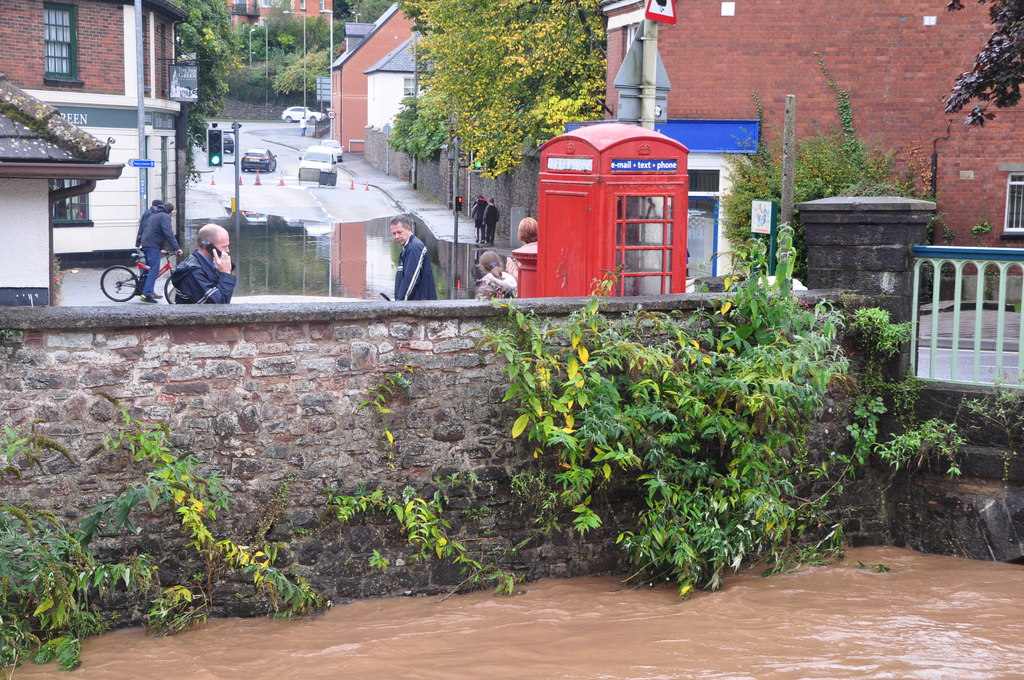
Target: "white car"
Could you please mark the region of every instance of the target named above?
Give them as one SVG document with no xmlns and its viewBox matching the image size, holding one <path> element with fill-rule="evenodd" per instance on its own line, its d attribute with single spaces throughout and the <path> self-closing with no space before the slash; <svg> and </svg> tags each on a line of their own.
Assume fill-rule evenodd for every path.
<svg viewBox="0 0 1024 680">
<path fill-rule="evenodd" d="M 300 161 L 297 178 L 301 181 L 319 181 L 321 171 L 337 175 L 336 155 L 337 149 L 327 146 L 315 145 L 307 148 Z"/>
<path fill-rule="evenodd" d="M 299 106 L 297 107 L 291 107 L 283 111 L 281 115 L 281 119 L 289 123 L 299 121 L 305 118 L 308 122 L 313 123 L 319 121 L 324 115 L 304 107 Z"/>
<path fill-rule="evenodd" d="M 335 150 L 336 163 L 343 163 L 343 154 L 341 144 L 337 140 L 331 139 L 327 139 L 320 142 L 320 146 L 329 147 Z"/>
</svg>

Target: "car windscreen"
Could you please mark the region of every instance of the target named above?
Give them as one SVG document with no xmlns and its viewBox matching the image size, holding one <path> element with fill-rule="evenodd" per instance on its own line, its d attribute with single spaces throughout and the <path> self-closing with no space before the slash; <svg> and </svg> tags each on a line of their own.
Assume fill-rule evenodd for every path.
<svg viewBox="0 0 1024 680">
<path fill-rule="evenodd" d="M 327 163 L 333 162 L 333 157 L 327 153 L 319 152 L 309 152 L 304 156 L 303 160 L 307 161 Z"/>
</svg>

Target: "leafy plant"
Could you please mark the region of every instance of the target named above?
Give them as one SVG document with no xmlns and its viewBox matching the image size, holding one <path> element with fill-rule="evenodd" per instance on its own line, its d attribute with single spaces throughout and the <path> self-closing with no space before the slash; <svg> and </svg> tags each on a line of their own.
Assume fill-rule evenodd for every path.
<svg viewBox="0 0 1024 680">
<path fill-rule="evenodd" d="M 543 511 L 570 509 L 573 529 L 583 533 L 605 524 L 594 505 L 594 496 L 610 483 L 631 484 L 643 495 L 644 510 L 619 532 L 618 541 L 633 561 L 636 577 L 674 580 L 683 596 L 697 588 L 719 588 L 725 570 L 759 556 L 776 563 L 800 537 L 818 529 L 827 498 L 798 498 L 800 481 L 823 475 L 834 453 L 806 451 L 807 422 L 822 405 L 826 390 L 846 373 L 848 363 L 833 341 L 842 320 L 826 303 L 807 308 L 789 293 L 794 260 L 781 256 L 775 284 L 766 280 L 764 245 L 751 242 L 738 258 L 745 278 L 726 278 L 727 294 L 693 317 L 639 310 L 618 321 L 600 314 L 601 297 L 615 282 L 603 281 L 587 304 L 559 326 L 510 306 L 506 327 L 494 329 L 485 341 L 506 359 L 510 385 L 504 398 L 515 402 L 520 413 L 511 430 L 512 437 L 526 436 L 536 458 L 553 456 L 550 484 L 520 477 L 518 488 L 555 489 L 559 502 L 541 494 Z M 790 252 L 791 233 L 783 228 L 780 251 Z"/>
<path fill-rule="evenodd" d="M 1008 481 L 1010 463 L 1019 455 L 1024 437 L 1024 391 L 1003 386 L 997 386 L 992 394 L 968 400 L 963 403 L 964 408 L 970 413 L 978 417 L 984 425 L 995 427 L 1002 438 L 1006 448 L 1003 453 L 1003 480 Z"/>
<path fill-rule="evenodd" d="M 155 581 L 155 568 L 145 556 L 132 556 L 122 563 L 101 563 L 82 545 L 78 531 L 66 529 L 54 514 L 31 507 L 2 504 L 0 508 L 0 583 L 0 668 L 17 668 L 25 657 L 41 664 L 56 659 L 65 671 L 78 665 L 81 648 L 79 639 L 103 632 L 108 629 L 108 622 L 92 605 L 93 599 L 104 595 L 119 586 L 127 590 L 148 591 Z"/>
<path fill-rule="evenodd" d="M 854 440 L 854 454 L 859 463 L 865 463 L 873 453 L 894 470 L 920 466 L 930 459 L 945 460 L 948 476 L 960 476 L 960 470 L 955 458 L 965 443 L 955 423 L 935 419 L 919 422 L 915 408 L 920 389 L 919 382 L 913 377 L 889 381 L 885 376 L 886 365 L 909 339 L 910 323 L 892 323 L 889 312 L 876 308 L 861 308 L 854 312 L 851 327 L 858 332 L 859 341 L 867 356 L 860 380 L 860 390 L 853 408 L 854 420 L 847 428 Z M 891 408 L 896 418 L 897 430 L 884 442 L 879 441 L 879 423 Z"/>
<path fill-rule="evenodd" d="M 96 506 L 82 523 L 84 543 L 88 543 L 97 530 L 106 526 L 115 531 L 125 529 L 133 533 L 141 531 L 132 520 L 133 511 L 145 500 L 152 511 L 164 505 L 173 511 L 187 540 L 186 547 L 194 550 L 202 561 L 205 570 L 195 577 L 196 585 L 188 589 L 191 600 L 178 585 L 165 590 L 150 612 L 149 627 L 161 633 L 174 632 L 184 626 L 205 621 L 205 613 L 212 602 L 215 593 L 229 573 L 240 572 L 249 576 L 258 592 L 267 595 L 277 614 L 288 616 L 322 609 L 330 606 L 328 602 L 298 577 L 289 578 L 272 565 L 272 555 L 264 549 L 241 545 L 229 539 L 217 539 L 210 528 L 219 511 L 226 511 L 233 500 L 216 474 L 204 475 L 199 470 L 199 461 L 193 456 L 178 457 L 172 454 L 168 430 L 164 424 L 150 425 L 134 420 L 126 410 L 118 405 L 124 425 L 115 436 L 109 436 L 105 444 L 108 450 L 128 449 L 136 462 L 146 463 L 152 468 L 143 481 L 132 485 L 119 496 Z M 169 631 L 161 628 L 165 624 L 170 626 Z M 183 609 L 190 613 L 183 617 Z"/>
<path fill-rule="evenodd" d="M 416 367 L 406 366 L 397 372 L 386 374 L 371 390 L 367 398 L 357 406 L 357 411 L 371 406 L 381 418 L 383 438 L 389 448 L 389 466 L 394 468 L 391 449 L 394 445 L 394 434 L 389 427 L 387 417 L 393 411 L 388 407 L 398 388 L 405 390 L 411 386 L 411 381 L 409 377 L 414 371 Z"/>
<path fill-rule="evenodd" d="M 418 497 L 415 488 L 407 486 L 397 494 L 378 488 L 370 492 L 365 484 L 361 485 L 354 495 L 341 494 L 337 489 L 329 489 L 327 503 L 341 522 L 346 523 L 359 514 L 382 512 L 393 516 L 401 527 L 407 540 L 417 550 L 409 558 L 422 560 L 431 557 L 450 560 L 466 578 L 453 588 L 453 592 L 465 586 L 478 587 L 489 582 L 500 593 L 511 593 L 521 578 L 483 557 L 474 557 L 465 539 L 457 539 L 451 532 L 451 523 L 443 516 L 449 499 L 445 492 L 448 487 L 461 482 L 461 475 L 453 475 L 446 479 L 434 478 L 438 488 L 430 498 Z M 375 549 L 369 561 L 374 568 L 386 569 L 390 562 Z"/>
</svg>

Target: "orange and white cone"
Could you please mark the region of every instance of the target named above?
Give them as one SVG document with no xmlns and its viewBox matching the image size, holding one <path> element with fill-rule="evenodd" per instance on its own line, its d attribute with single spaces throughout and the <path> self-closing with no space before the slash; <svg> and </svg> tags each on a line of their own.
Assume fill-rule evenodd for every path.
<svg viewBox="0 0 1024 680">
<path fill-rule="evenodd" d="M 211 180 L 210 185 L 215 185 L 215 177 L 211 172 Z"/>
<path fill-rule="evenodd" d="M 350 186 L 350 190 L 354 190 L 355 189 L 354 178 L 351 181 Z"/>
<path fill-rule="evenodd" d="M 256 169 L 256 178 L 254 184 L 254 185 L 259 186 L 261 185 L 260 176 L 260 171 Z"/>
<path fill-rule="evenodd" d="M 240 186 L 243 185 L 243 180 L 242 176 L 239 176 L 239 180 L 238 183 Z"/>
<path fill-rule="evenodd" d="M 279 172 L 279 181 L 278 186 L 285 186 L 285 184 L 282 172 Z"/>
</svg>

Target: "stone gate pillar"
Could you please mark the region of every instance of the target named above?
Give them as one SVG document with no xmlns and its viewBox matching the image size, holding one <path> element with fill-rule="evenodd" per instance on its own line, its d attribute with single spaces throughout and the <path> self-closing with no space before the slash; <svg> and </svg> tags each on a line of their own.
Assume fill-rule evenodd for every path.
<svg viewBox="0 0 1024 680">
<path fill-rule="evenodd" d="M 927 225 L 935 214 L 935 202 L 897 197 L 833 197 L 798 204 L 799 218 L 804 227 L 808 264 L 808 289 L 841 289 L 873 296 L 878 299 L 878 306 L 889 311 L 894 322 L 909 321 L 913 280 L 911 246 L 926 244 Z"/>
</svg>

